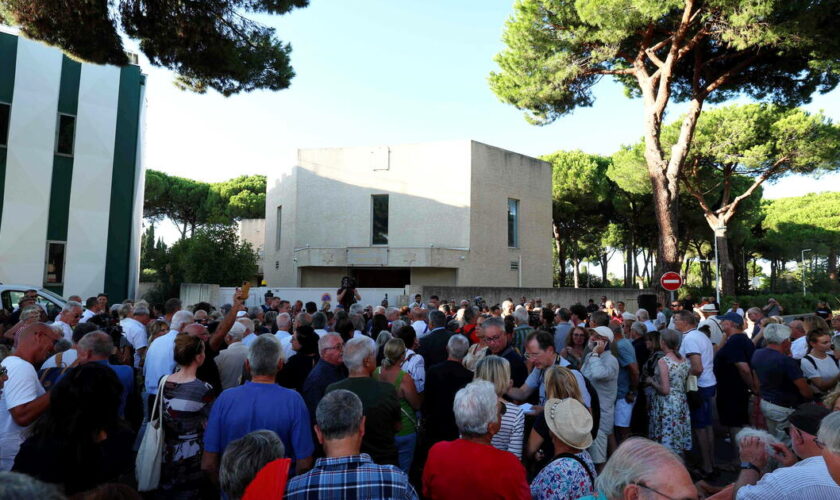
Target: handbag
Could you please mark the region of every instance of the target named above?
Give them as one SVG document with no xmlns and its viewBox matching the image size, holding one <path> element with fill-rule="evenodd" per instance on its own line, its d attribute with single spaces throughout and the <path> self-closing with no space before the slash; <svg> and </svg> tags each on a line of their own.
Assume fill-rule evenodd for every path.
<svg viewBox="0 0 840 500">
<path fill-rule="evenodd" d="M 162 423 L 162 393 L 164 385 L 168 376 L 161 379 L 155 399 L 151 410 L 148 424 L 136 457 L 135 466 L 135 472 L 138 485 L 137 490 L 143 492 L 157 489 L 159 484 L 164 442 L 164 431 Z"/>
<path fill-rule="evenodd" d="M 686 393 L 688 405 L 691 410 L 698 410 L 702 406 L 703 402 L 702 396 L 699 394 L 698 379 L 696 375 L 689 375 L 686 381 Z"/>
</svg>

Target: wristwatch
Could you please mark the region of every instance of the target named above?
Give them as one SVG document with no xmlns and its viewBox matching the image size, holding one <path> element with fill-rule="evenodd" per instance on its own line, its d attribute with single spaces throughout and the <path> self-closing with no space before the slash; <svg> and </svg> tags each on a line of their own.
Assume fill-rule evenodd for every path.
<svg viewBox="0 0 840 500">
<path fill-rule="evenodd" d="M 741 462 L 740 467 L 741 470 L 746 470 L 751 469 L 755 471 L 759 474 L 761 474 L 761 471 L 757 466 L 750 462 Z"/>
</svg>

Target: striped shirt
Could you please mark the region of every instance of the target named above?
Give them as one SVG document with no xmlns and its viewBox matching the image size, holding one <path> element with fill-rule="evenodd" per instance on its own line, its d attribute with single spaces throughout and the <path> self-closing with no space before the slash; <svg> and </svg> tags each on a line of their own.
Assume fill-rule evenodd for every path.
<svg viewBox="0 0 840 500">
<path fill-rule="evenodd" d="M 815 456 L 803 460 L 792 466 L 778 469 L 771 473 L 765 475 L 754 485 L 743 486 L 737 491 L 736 500 L 835 500 L 840 498 L 840 488 L 830 475 L 824 460 L 821 456 Z"/>
<path fill-rule="evenodd" d="M 364 454 L 332 458 L 319 458 L 311 471 L 289 480 L 284 498 L 291 500 L 308 499 L 338 500 L 351 499 L 417 500 L 417 494 L 408 481 L 408 476 L 396 467 L 391 465 L 376 465 L 369 455 Z"/>
<path fill-rule="evenodd" d="M 501 423 L 499 431 L 492 438 L 491 443 L 494 448 L 504 451 L 508 451 L 512 453 L 520 460 L 522 456 L 524 428 L 524 412 L 519 406 L 510 402 L 505 402 L 506 409 L 504 414 L 501 419 Z"/>
</svg>

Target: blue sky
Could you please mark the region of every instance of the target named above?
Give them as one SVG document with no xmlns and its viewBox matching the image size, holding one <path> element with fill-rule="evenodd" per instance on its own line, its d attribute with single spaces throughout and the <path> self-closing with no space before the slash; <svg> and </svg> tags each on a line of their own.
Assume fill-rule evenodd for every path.
<svg viewBox="0 0 840 500">
<path fill-rule="evenodd" d="M 148 74 L 145 166 L 178 175 L 215 182 L 243 174 L 268 173 L 297 148 L 390 144 L 460 139 L 472 139 L 536 157 L 559 149 L 580 149 L 591 153 L 612 154 L 620 145 L 635 142 L 641 135 L 641 101 L 627 99 L 618 85 L 606 79 L 597 86 L 595 106 L 577 110 L 552 125 L 541 127 L 528 125 L 520 111 L 499 101 L 488 87 L 487 76 L 496 67 L 492 57 L 503 48 L 501 38 L 506 18 L 512 13 L 512 0 L 411 1 L 407 0 L 312 0 L 311 6 L 284 16 L 260 16 L 255 19 L 277 28 L 277 37 L 292 44 L 292 62 L 297 74 L 290 89 L 278 92 L 259 91 L 226 98 L 213 92 L 201 96 L 176 89 L 170 72 L 142 64 Z M 786 179 L 764 190 L 767 197 L 795 196 L 809 191 L 840 190 L 840 174 L 819 179 Z M 818 97 L 806 108 L 820 110 L 840 122 L 840 90 Z M 670 117 L 678 116 L 681 106 L 671 106 Z"/>
</svg>

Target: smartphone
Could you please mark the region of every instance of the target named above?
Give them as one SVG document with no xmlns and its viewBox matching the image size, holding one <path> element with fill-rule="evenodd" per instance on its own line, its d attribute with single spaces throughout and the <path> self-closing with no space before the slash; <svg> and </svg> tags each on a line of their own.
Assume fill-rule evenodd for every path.
<svg viewBox="0 0 840 500">
<path fill-rule="evenodd" d="M 243 282 L 243 283 L 240 289 L 240 296 L 243 301 L 243 302 L 247 300 L 249 296 L 249 293 L 251 285 L 250 282 Z"/>
</svg>

